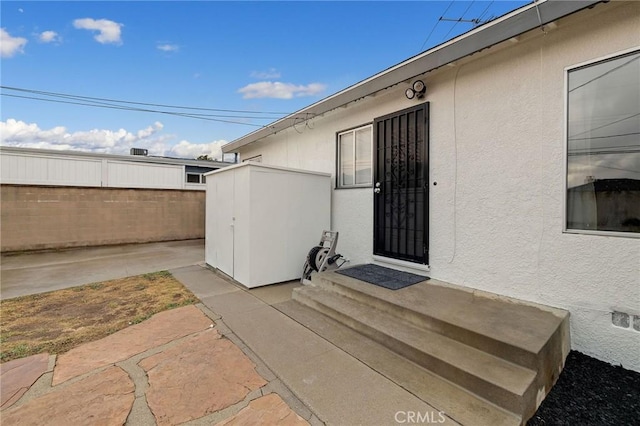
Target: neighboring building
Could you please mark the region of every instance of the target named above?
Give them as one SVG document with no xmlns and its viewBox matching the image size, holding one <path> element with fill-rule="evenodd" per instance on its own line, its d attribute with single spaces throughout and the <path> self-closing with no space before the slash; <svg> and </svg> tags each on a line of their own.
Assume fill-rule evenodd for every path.
<svg viewBox="0 0 640 426">
<path fill-rule="evenodd" d="M 640 247 L 638 187 L 640 166 L 640 1 L 537 1 L 390 68 L 222 147 L 224 153 L 238 153 L 241 160 L 258 157 L 265 164 L 332 173 L 335 185 L 332 194 L 332 230 L 341 232 L 338 250 L 354 264 L 372 262 L 410 270 L 427 271 L 431 277 L 459 285 L 568 310 L 571 314 L 571 347 L 593 356 L 640 372 Z M 306 119 L 310 125 L 293 127 Z"/>
<path fill-rule="evenodd" d="M 205 190 L 205 180 L 203 174 L 231 164 L 226 162 L 195 160 L 150 156 L 146 156 L 146 150 L 132 149 L 132 152 L 141 152 L 135 155 L 117 155 L 75 151 L 65 151 L 23 148 L 0 146 L 1 166 L 0 177 L 2 184 L 95 187 L 165 189 Z"/>
<path fill-rule="evenodd" d="M 0 242 L 1 252 L 110 244 L 204 238 L 205 180 L 204 173 L 224 167 L 231 163 L 146 156 L 144 150 L 137 155 L 117 155 L 8 147 L 0 147 L 0 178 L 2 198 L 2 232 Z"/>
</svg>

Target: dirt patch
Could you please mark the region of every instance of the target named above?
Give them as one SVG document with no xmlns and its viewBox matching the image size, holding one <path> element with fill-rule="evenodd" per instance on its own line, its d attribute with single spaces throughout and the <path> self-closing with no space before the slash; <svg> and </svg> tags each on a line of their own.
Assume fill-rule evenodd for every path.
<svg viewBox="0 0 640 426">
<path fill-rule="evenodd" d="M 80 344 L 99 339 L 131 325 L 136 324 L 159 312 L 181 306 L 197 303 L 198 299 L 166 270 L 154 273 L 97 283 L 61 290 L 0 301 L 0 339 L 1 351 L 0 358 L 2 362 L 44 352 L 59 354 L 67 351 Z"/>
</svg>

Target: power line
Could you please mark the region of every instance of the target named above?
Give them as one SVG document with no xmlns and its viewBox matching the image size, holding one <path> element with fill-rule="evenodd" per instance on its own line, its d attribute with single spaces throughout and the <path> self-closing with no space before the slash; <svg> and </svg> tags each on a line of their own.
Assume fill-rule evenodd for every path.
<svg viewBox="0 0 640 426">
<path fill-rule="evenodd" d="M 480 15 L 478 18 L 478 22 L 479 20 L 480 22 L 489 9 L 494 2 L 494 0 L 492 0 L 487 6 L 484 10 Z"/>
<path fill-rule="evenodd" d="M 568 152 L 567 156 L 590 156 L 610 154 L 623 154 L 636 153 L 640 153 L 640 149 L 626 149 L 612 150 L 602 149 L 600 150 L 585 151 L 575 152 Z"/>
<path fill-rule="evenodd" d="M 449 9 L 454 2 L 454 0 L 451 0 L 451 1 L 445 10 L 439 18 L 432 28 L 432 29 L 420 48 L 420 51 L 422 51 L 424 47 L 432 35 L 436 28 L 443 18 L 444 14 L 446 14 Z"/>
<path fill-rule="evenodd" d="M 449 35 L 457 25 L 464 17 L 475 1 L 476 0 L 473 0 L 468 6 L 462 15 L 461 18 L 456 21 L 456 22 L 447 33 L 444 37 L 444 40 L 446 40 Z"/>
<path fill-rule="evenodd" d="M 288 112 L 258 111 L 208 108 L 181 106 L 163 104 L 136 102 L 132 101 L 104 98 L 83 96 L 64 93 L 41 91 L 37 90 L 6 86 L 0 86 L 2 89 L 25 92 L 54 97 L 61 97 L 88 100 L 104 101 L 138 105 L 161 107 L 179 109 L 199 110 L 221 112 L 241 113 L 260 114 L 283 115 L 291 114 Z"/>
<path fill-rule="evenodd" d="M 176 112 L 155 110 L 113 105 L 106 105 L 85 103 L 59 100 L 57 99 L 51 99 L 30 97 L 24 96 L 1 93 L 0 95 L 11 97 L 28 99 L 48 102 L 68 104 L 100 108 L 115 109 L 131 111 L 155 113 L 168 115 L 172 115 L 181 117 L 198 119 L 233 124 L 238 124 L 259 127 L 265 127 L 265 126 L 256 124 L 236 121 L 211 118 L 200 115 L 191 114 Z M 254 117 L 246 117 L 249 118 L 256 118 Z"/>
<path fill-rule="evenodd" d="M 55 99 L 51 99 L 27 96 L 10 94 L 2 94 L 2 96 L 43 101 L 51 102 L 64 103 L 84 106 L 103 107 L 113 109 L 118 109 L 145 112 L 154 112 L 172 114 L 199 117 L 209 117 L 232 118 L 267 120 L 273 120 L 279 117 L 258 117 L 239 115 L 217 114 L 187 113 L 189 114 L 176 111 L 163 111 L 131 107 L 124 105 L 111 104 L 103 102 L 96 102 L 92 101 L 82 102 L 71 102 L 75 98 L 67 98 L 71 100 L 66 101 Z"/>
<path fill-rule="evenodd" d="M 605 149 L 609 150 L 618 149 L 628 149 L 636 146 L 640 146 L 640 145 L 620 145 L 618 146 L 611 146 L 601 147 L 598 149 Z M 587 152 L 592 151 L 595 149 L 593 148 L 577 148 L 575 149 L 570 149 L 569 152 Z"/>
<path fill-rule="evenodd" d="M 632 62 L 637 60 L 640 59 L 640 56 L 636 56 L 626 62 L 607 71 L 580 85 L 573 88 L 568 91 L 572 92 L 593 82 L 599 79 L 604 77 L 609 74 L 623 67 L 628 65 Z"/>
<path fill-rule="evenodd" d="M 636 117 L 640 115 L 640 113 L 637 113 L 632 115 L 606 124 L 593 128 L 591 128 L 588 130 L 572 135 L 573 137 L 582 135 L 609 126 L 626 120 L 632 118 Z"/>
<path fill-rule="evenodd" d="M 568 140 L 572 141 L 577 140 L 582 140 L 601 139 L 617 137 L 623 137 L 635 135 L 639 135 L 640 133 L 640 132 L 633 132 L 629 133 L 612 135 L 598 136 L 582 138 L 569 138 Z M 612 147 L 607 147 L 610 148 Z"/>
<path fill-rule="evenodd" d="M 252 120 L 274 120 L 281 119 L 284 113 L 260 111 L 254 111 L 181 106 L 138 102 L 76 95 L 64 93 L 50 92 L 6 86 L 0 86 L 0 88 L 40 96 L 28 96 L 6 93 L 0 93 L 1 96 L 64 104 L 131 111 L 162 114 L 188 118 L 258 127 L 265 127 L 267 126 L 241 121 L 229 120 L 225 118 L 232 118 Z M 170 111 L 137 107 L 132 105 L 150 106 L 177 109 L 183 109 L 189 111 L 207 111 L 252 114 L 250 115 L 209 114 L 181 111 Z M 304 116 L 288 117 L 288 119 L 303 118 L 309 118 L 309 114 L 304 114 Z M 257 116 L 259 114 L 266 114 L 270 115 Z"/>
</svg>

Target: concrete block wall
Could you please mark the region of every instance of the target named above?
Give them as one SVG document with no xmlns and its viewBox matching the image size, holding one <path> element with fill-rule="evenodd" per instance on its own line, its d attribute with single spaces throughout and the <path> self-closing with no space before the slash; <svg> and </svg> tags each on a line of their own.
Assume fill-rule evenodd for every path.
<svg viewBox="0 0 640 426">
<path fill-rule="evenodd" d="M 134 189 L 66 187 L 12 185 L 0 185 L 0 251 L 5 252 L 115 244 L 204 238 L 205 210 L 205 191 Z"/>
</svg>

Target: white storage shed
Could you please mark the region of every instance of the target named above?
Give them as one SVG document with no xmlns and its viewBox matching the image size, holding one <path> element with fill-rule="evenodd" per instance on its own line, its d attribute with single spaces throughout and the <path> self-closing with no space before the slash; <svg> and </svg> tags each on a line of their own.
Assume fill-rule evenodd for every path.
<svg viewBox="0 0 640 426">
<path fill-rule="evenodd" d="M 206 174 L 206 239 L 205 260 L 207 264 L 219 270 L 245 286 L 251 288 L 300 278 L 308 251 L 319 242 L 323 230 L 330 230 L 331 188 L 331 175 L 267 165 L 251 162 L 241 164 L 214 171 Z"/>
</svg>

